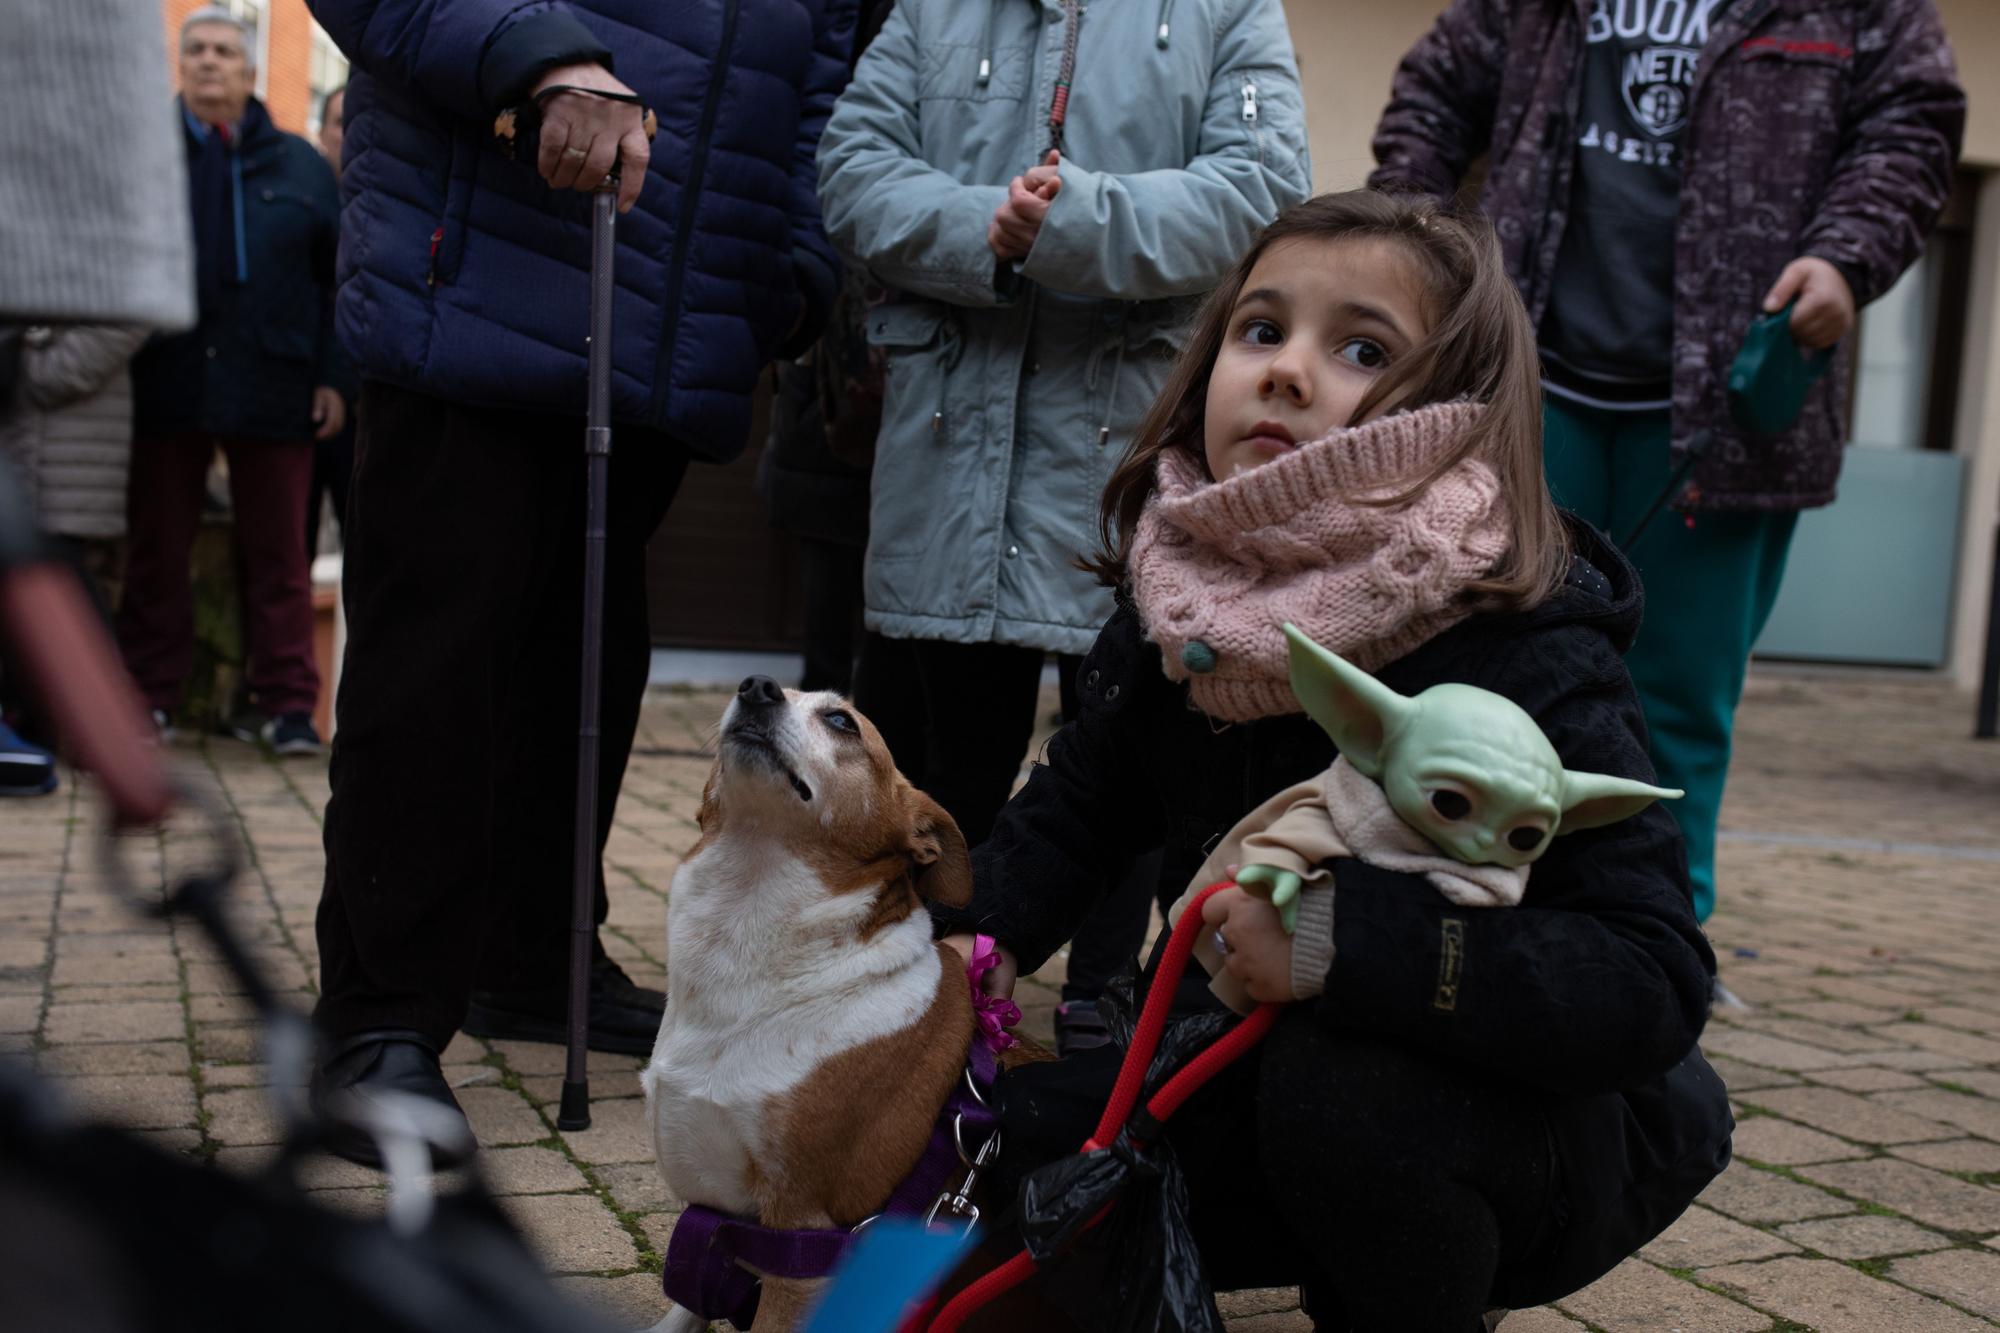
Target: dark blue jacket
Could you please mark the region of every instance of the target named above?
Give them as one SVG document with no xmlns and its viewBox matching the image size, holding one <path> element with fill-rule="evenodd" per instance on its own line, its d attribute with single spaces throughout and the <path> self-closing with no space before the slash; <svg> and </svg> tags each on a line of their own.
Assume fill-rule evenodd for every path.
<svg viewBox="0 0 2000 1333">
<path fill-rule="evenodd" d="M 510 161 L 492 138 L 495 111 L 518 102 L 548 68 L 590 59 L 607 65 L 659 115 L 646 186 L 632 212 L 619 218 L 612 395 L 617 420 L 665 429 L 700 459 L 727 460 L 745 447 L 753 382 L 803 314 L 796 348 L 807 346 L 832 299 L 837 263 L 822 228 L 816 194 L 815 143 L 846 76 L 857 0 L 454 0 L 309 0 L 312 11 L 356 66 L 345 102 L 345 218 L 340 258 L 339 335 L 364 375 L 466 404 L 578 412 L 585 402 L 589 196 L 547 189 L 528 160 Z"/>
<path fill-rule="evenodd" d="M 254 98 L 241 126 L 235 161 L 240 173 L 241 265 L 191 332 L 151 340 L 133 361 L 134 432 L 142 437 L 194 432 L 296 441 L 312 439 L 312 391 L 321 385 L 354 391 L 333 330 L 335 256 L 339 229 L 339 201 L 333 173 L 318 151 L 302 139 L 277 129 Z M 183 130 L 190 157 L 200 150 L 192 131 Z M 170 114 L 183 118 L 178 102 Z"/>
</svg>

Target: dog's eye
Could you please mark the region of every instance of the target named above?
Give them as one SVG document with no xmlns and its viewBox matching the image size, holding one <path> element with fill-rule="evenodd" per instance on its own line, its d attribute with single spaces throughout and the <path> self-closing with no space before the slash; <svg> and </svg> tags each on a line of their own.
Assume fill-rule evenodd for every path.
<svg viewBox="0 0 2000 1333">
<path fill-rule="evenodd" d="M 820 717 L 833 730 L 849 734 L 859 735 L 859 728 L 853 716 L 845 711 L 836 709 L 823 712 Z"/>
</svg>

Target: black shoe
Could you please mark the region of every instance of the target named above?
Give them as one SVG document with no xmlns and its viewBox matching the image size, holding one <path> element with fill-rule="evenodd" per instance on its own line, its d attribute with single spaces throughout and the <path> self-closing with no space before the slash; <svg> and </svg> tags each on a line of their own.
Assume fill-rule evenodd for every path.
<svg viewBox="0 0 2000 1333">
<path fill-rule="evenodd" d="M 1110 1044 L 1111 1036 L 1094 1000 L 1074 1000 L 1059 1005 L 1055 1011 L 1054 1025 L 1058 1057 L 1063 1058 Z"/>
<path fill-rule="evenodd" d="M 665 1011 L 665 994 L 636 985 L 613 960 L 601 956 L 593 962 L 588 1007 L 587 1048 L 606 1053 L 648 1055 L 652 1051 Z M 567 990 L 512 991 L 475 991 L 461 1027 L 466 1034 L 489 1039 L 563 1043 L 567 1041 Z"/>
<path fill-rule="evenodd" d="M 323 744 L 307 712 L 297 711 L 283 714 L 266 722 L 259 732 L 260 739 L 278 756 L 309 756 L 321 754 Z"/>
<path fill-rule="evenodd" d="M 356 1034 L 335 1045 L 315 1072 L 312 1091 L 315 1105 L 327 1113 L 328 1148 L 341 1158 L 380 1170 L 382 1163 L 379 1144 L 351 1112 L 343 1115 L 340 1101 L 357 1098 L 364 1113 L 377 1094 L 389 1092 L 413 1095 L 448 1111 L 463 1132 L 432 1135 L 432 1162 L 440 1169 L 460 1164 L 477 1146 L 463 1112 L 443 1076 L 436 1047 L 420 1033 L 403 1029 L 385 1029 Z"/>
</svg>

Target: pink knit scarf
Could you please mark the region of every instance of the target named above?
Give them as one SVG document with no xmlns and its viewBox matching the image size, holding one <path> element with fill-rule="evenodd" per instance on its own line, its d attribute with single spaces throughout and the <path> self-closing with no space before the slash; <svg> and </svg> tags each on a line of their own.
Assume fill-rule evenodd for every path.
<svg viewBox="0 0 2000 1333">
<path fill-rule="evenodd" d="M 1161 646 L 1167 676 L 1189 680 L 1194 704 L 1215 718 L 1240 721 L 1301 711 L 1289 687 L 1287 650 L 1280 626 L 1287 621 L 1369 672 L 1397 659 L 1469 614 L 1462 591 L 1490 571 L 1509 543 L 1508 508 L 1493 467 L 1476 457 L 1461 461 L 1403 507 L 1373 507 L 1354 500 L 1389 493 L 1450 450 L 1484 410 L 1476 403 L 1452 402 L 1395 414 L 1352 429 L 1341 428 L 1265 464 L 1217 483 L 1185 449 L 1160 454 L 1157 489 L 1140 515 L 1129 564 L 1135 598 L 1150 637 Z"/>
</svg>

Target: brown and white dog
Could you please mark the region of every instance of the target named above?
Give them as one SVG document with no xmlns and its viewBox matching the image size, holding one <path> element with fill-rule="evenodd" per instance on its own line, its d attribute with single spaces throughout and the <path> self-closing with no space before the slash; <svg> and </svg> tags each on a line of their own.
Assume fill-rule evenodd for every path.
<svg viewBox="0 0 2000 1333">
<path fill-rule="evenodd" d="M 668 1004 L 651 1060 L 641 1076 L 660 1170 L 675 1196 L 780 1228 L 850 1227 L 878 1211 L 918 1160 L 964 1066 L 974 1023 L 963 960 L 933 939 L 925 898 L 962 905 L 971 895 L 970 865 L 963 838 L 949 814 L 899 775 L 877 731 L 837 694 L 785 691 L 765 677 L 746 680 L 723 717 L 718 756 L 698 814 L 701 835 L 673 878 L 668 909 Z M 755 1323 L 758 1333 L 797 1325 L 821 1284 L 765 1280 Z"/>
</svg>

